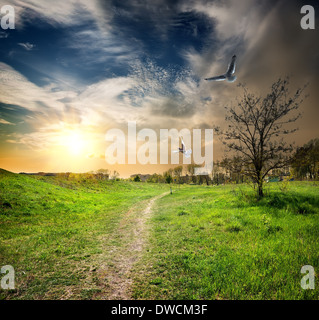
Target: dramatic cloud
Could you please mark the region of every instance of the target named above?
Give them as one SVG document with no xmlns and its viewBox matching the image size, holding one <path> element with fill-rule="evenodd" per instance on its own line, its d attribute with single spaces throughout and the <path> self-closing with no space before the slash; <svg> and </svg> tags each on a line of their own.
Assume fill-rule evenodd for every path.
<svg viewBox="0 0 319 320">
<path fill-rule="evenodd" d="M 318 83 L 319 53 L 318 30 L 305 31 L 300 28 L 300 2 L 293 0 L 222 0 L 182 0 L 173 2 L 168 0 L 142 1 L 57 0 L 52 4 L 39 0 L 13 0 L 9 3 L 15 7 L 16 17 L 16 30 L 0 31 L 0 122 L 1 126 L 0 139 L 6 146 L 17 143 L 33 150 L 47 150 L 62 143 L 64 137 L 73 132 L 84 132 L 83 136 L 97 149 L 88 151 L 86 159 L 94 161 L 103 153 L 105 132 L 110 128 L 125 129 L 128 121 L 136 121 L 139 128 L 147 127 L 156 130 L 163 128 L 208 128 L 225 125 L 225 107 L 235 103 L 241 92 L 238 83 L 245 83 L 250 90 L 263 94 L 278 77 L 290 75 L 292 90 L 309 82 L 308 92 L 310 96 L 302 107 L 304 115 L 296 141 L 301 144 L 318 135 L 317 122 L 319 114 L 317 103 L 319 99 Z M 224 73 L 233 54 L 237 55 L 237 83 L 214 83 L 205 81 L 206 77 Z M 215 157 L 221 156 L 221 147 L 215 139 Z M 5 0 L 0 0 L 0 5 L 7 4 Z"/>
<path fill-rule="evenodd" d="M 198 1 L 185 4 L 185 8 L 193 9 L 210 17 L 215 24 L 213 36 L 220 45 L 209 48 L 203 53 L 192 49 L 184 53 L 185 57 L 196 74 L 201 78 L 225 71 L 225 64 L 235 52 L 238 56 L 238 60 L 236 73 L 239 82 L 245 83 L 249 88 L 257 93 L 264 93 L 269 90 L 271 84 L 279 77 L 290 76 L 292 88 L 300 87 L 309 81 L 310 85 L 308 93 L 312 92 L 311 96 L 301 108 L 306 111 L 301 124 L 311 121 L 315 129 L 314 115 L 319 115 L 318 109 L 315 102 L 319 97 L 317 90 L 313 90 L 313 86 L 318 84 L 319 78 L 317 73 L 313 72 L 314 68 L 318 67 L 319 59 L 319 42 L 315 39 L 318 35 L 317 31 L 311 32 L 306 32 L 300 28 L 300 5 L 295 1 L 258 1 L 249 0 L 239 1 L 230 0 L 222 2 L 218 1 L 209 3 Z M 215 84 L 209 84 L 212 99 L 211 108 L 219 114 L 218 108 L 232 103 L 236 103 L 235 98 L 241 92 L 234 86 Z"/>
</svg>

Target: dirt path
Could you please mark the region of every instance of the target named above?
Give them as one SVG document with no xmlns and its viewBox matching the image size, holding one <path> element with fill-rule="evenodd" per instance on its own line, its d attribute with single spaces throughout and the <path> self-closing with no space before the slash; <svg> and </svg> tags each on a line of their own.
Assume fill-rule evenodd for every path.
<svg viewBox="0 0 319 320">
<path fill-rule="evenodd" d="M 150 217 L 152 212 L 152 207 L 155 201 L 168 194 L 164 193 L 151 199 L 146 202 L 140 203 L 126 213 L 121 222 L 115 239 L 112 239 L 113 245 L 109 245 L 105 248 L 107 251 L 107 259 L 108 263 L 100 265 L 97 274 L 100 282 L 103 287 L 101 294 L 97 294 L 99 299 L 110 300 L 127 300 L 131 299 L 132 272 L 132 268 L 141 257 L 143 253 L 143 249 L 148 237 L 148 227 L 146 223 Z"/>
</svg>

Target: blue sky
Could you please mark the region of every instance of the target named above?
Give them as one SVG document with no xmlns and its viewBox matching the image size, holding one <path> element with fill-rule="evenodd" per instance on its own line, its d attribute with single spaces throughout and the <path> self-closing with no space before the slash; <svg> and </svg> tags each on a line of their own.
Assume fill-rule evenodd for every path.
<svg viewBox="0 0 319 320">
<path fill-rule="evenodd" d="M 87 141 L 85 160 L 79 162 L 78 171 L 86 171 L 105 166 L 102 155 L 105 150 L 104 136 L 108 128 L 125 128 L 127 121 L 136 121 L 141 128 L 210 128 L 216 125 L 223 125 L 226 105 L 234 102 L 240 91 L 236 84 L 222 83 L 207 83 L 203 79 L 208 76 L 224 73 L 234 52 L 238 57 L 237 74 L 239 82 L 245 83 L 253 90 L 264 92 L 279 76 L 292 75 L 292 87 L 309 82 L 310 98 L 304 110 L 305 116 L 301 126 L 301 132 L 295 140 L 301 144 L 318 135 L 317 123 L 313 120 L 318 113 L 316 86 L 318 82 L 318 29 L 306 31 L 300 29 L 300 9 L 303 4 L 313 4 L 313 1 L 259 1 L 255 0 L 199 1 L 185 0 L 177 1 L 153 0 L 111 1 L 57 0 L 53 3 L 41 0 L 0 0 L 0 7 L 8 3 L 16 9 L 16 30 L 0 30 L 0 157 L 8 170 L 19 171 L 66 171 L 72 169 L 73 157 L 68 163 L 56 161 L 64 149 L 55 149 L 70 132 L 78 132 Z M 216 151 L 221 150 L 216 141 Z"/>
</svg>

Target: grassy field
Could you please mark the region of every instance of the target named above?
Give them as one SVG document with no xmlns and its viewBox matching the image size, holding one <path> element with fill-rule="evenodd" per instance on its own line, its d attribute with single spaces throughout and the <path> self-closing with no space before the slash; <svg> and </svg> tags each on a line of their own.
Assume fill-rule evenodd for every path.
<svg viewBox="0 0 319 320">
<path fill-rule="evenodd" d="M 153 185 L 114 181 L 70 181 L 49 177 L 38 177 L 17 175 L 1 171 L 0 176 L 0 266 L 11 265 L 15 268 L 16 289 L 11 291 L 0 290 L 0 298 L 15 299 L 89 299 L 99 295 L 104 288 L 102 281 L 97 275 L 97 271 L 102 263 L 109 263 L 107 252 L 108 248 L 118 241 L 117 232 L 124 215 L 135 206 L 143 207 L 146 200 L 167 190 L 169 186 L 161 185 Z"/>
<path fill-rule="evenodd" d="M 254 190 L 248 186 L 231 186 L 205 187 L 191 186 L 179 189 L 172 195 L 159 200 L 152 221 L 152 235 L 148 253 L 138 268 L 143 270 L 136 278 L 134 289 L 134 298 L 139 299 L 319 299 L 318 276 L 315 290 L 302 290 L 300 284 L 302 276 L 300 270 L 303 265 L 312 265 L 317 273 L 319 269 L 319 187 L 309 183 L 293 182 L 285 192 L 281 192 L 278 184 L 270 184 L 267 188 L 267 197 L 258 203 L 255 199 Z"/>
<path fill-rule="evenodd" d="M 267 196 L 261 201 L 257 202 L 251 187 L 246 185 L 210 186 L 173 186 L 173 194 L 168 194 L 155 201 L 147 225 L 147 238 L 140 257 L 132 266 L 131 298 L 136 299 L 318 299 L 319 241 L 319 186 L 312 183 L 291 182 L 283 193 L 279 183 L 267 184 Z M 119 261 L 109 252 L 117 252 L 117 256 L 130 254 L 128 243 L 141 213 L 150 199 L 169 191 L 169 185 L 110 181 L 79 181 L 50 177 L 23 176 L 0 171 L 0 265 L 13 265 L 16 275 L 16 290 L 0 290 L 0 299 L 104 299 L 111 296 L 108 284 L 110 273 Z M 316 273 L 316 290 L 301 290 L 300 283 L 302 276 L 300 270 L 303 265 L 313 265 Z"/>
</svg>

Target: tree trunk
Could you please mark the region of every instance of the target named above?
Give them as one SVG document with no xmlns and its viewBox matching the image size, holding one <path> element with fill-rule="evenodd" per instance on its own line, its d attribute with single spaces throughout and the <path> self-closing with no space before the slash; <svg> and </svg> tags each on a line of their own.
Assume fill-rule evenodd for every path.
<svg viewBox="0 0 319 320">
<path fill-rule="evenodd" d="M 262 179 L 259 179 L 258 184 L 257 193 L 258 199 L 262 199 L 264 197 L 263 188 L 263 183 Z"/>
<path fill-rule="evenodd" d="M 263 189 L 263 181 L 261 169 L 262 168 L 258 167 L 256 168 L 257 174 L 257 197 L 259 201 L 264 196 Z"/>
</svg>

